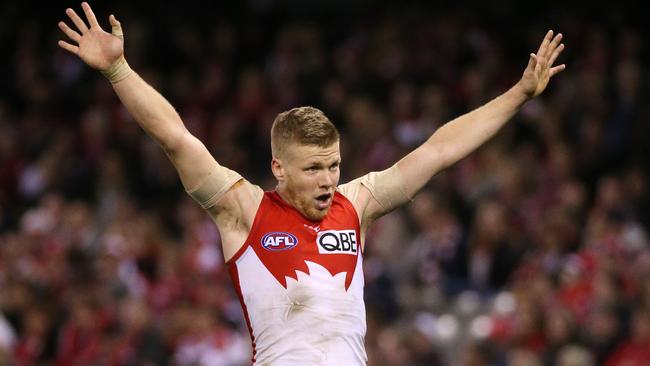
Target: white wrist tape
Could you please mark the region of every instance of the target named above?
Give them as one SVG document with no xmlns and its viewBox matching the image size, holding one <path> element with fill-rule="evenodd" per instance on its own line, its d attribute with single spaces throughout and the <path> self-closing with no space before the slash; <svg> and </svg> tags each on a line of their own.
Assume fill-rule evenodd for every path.
<svg viewBox="0 0 650 366">
<path fill-rule="evenodd" d="M 116 83 L 124 79 L 132 73 L 133 71 L 128 64 L 123 56 L 122 56 L 107 69 L 100 72 L 112 83 Z"/>
</svg>

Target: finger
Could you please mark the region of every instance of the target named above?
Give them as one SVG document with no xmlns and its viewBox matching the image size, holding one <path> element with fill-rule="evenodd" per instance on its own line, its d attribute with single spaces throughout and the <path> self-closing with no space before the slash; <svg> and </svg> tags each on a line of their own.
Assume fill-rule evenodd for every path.
<svg viewBox="0 0 650 366">
<path fill-rule="evenodd" d="M 529 63 L 528 67 L 529 66 L 533 68 L 533 71 L 537 70 L 539 64 L 537 55 L 533 53 L 530 54 Z"/>
<path fill-rule="evenodd" d="M 565 64 L 561 64 L 561 65 L 556 66 L 550 69 L 550 76 L 552 77 L 557 74 L 564 70 L 566 68 Z"/>
<path fill-rule="evenodd" d="M 73 9 L 69 8 L 67 10 L 66 8 L 66 13 L 68 16 L 73 22 L 77 28 L 81 33 L 82 34 L 86 33 L 88 30 L 88 28 L 81 18 L 79 17 Z"/>
<path fill-rule="evenodd" d="M 78 54 L 79 47 L 66 42 L 61 40 L 59 40 L 58 43 L 59 46 L 64 49 L 76 55 Z"/>
<path fill-rule="evenodd" d="M 553 39 L 550 44 L 547 50 L 547 52 L 552 54 L 556 49 L 560 43 L 561 39 L 562 41 L 563 35 L 560 33 L 558 33 Z M 544 56 L 549 56 L 547 55 L 546 55 Z"/>
<path fill-rule="evenodd" d="M 87 2 L 83 2 L 82 4 L 82 8 L 90 25 L 91 29 L 93 27 L 100 27 L 94 14 L 91 8 Z"/>
<path fill-rule="evenodd" d="M 560 44 L 553 52 L 549 59 L 549 65 L 553 65 L 559 55 L 564 49 L 564 44 Z"/>
<path fill-rule="evenodd" d="M 532 53 L 529 56 L 529 61 L 527 67 L 534 70 L 535 65 L 536 61 L 536 55 Z"/>
<path fill-rule="evenodd" d="M 115 36 L 116 36 L 122 39 L 124 38 L 123 33 L 123 31 L 121 27 L 121 23 L 117 20 L 113 14 L 112 13 L 109 17 L 109 21 L 111 25 L 112 29 L 111 33 Z"/>
<path fill-rule="evenodd" d="M 81 35 L 72 29 L 65 23 L 61 21 L 61 22 L 58 23 L 59 28 L 72 40 L 78 43 L 79 43 L 81 39 Z"/>
<path fill-rule="evenodd" d="M 540 59 L 537 55 L 533 55 L 534 61 L 535 61 L 534 74 L 536 76 L 540 74 L 543 66 L 542 63 L 542 59 Z"/>
<path fill-rule="evenodd" d="M 543 40 L 536 54 L 536 55 L 540 56 L 544 55 L 553 35 L 553 31 L 549 30 Z"/>
</svg>

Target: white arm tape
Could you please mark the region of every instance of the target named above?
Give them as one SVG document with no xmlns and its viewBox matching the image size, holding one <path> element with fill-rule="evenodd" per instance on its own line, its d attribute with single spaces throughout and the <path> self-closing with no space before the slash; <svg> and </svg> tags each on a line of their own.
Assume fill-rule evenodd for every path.
<svg viewBox="0 0 650 366">
<path fill-rule="evenodd" d="M 407 193 L 401 173 L 395 164 L 394 165 L 384 171 L 376 172 L 372 172 L 341 186 L 340 187 L 343 194 L 350 199 L 354 200 L 358 194 L 358 190 L 361 185 L 365 186 L 370 192 L 373 197 L 379 204 L 382 208 L 384 212 L 388 212 L 397 207 L 411 200 Z"/>
<path fill-rule="evenodd" d="M 186 191 L 196 202 L 200 204 L 203 209 L 208 209 L 216 204 L 231 187 L 240 180 L 243 179 L 239 173 L 220 165 L 212 171 L 198 186 Z"/>
<path fill-rule="evenodd" d="M 396 164 L 387 169 L 379 172 L 372 172 L 360 178 L 360 183 L 366 187 L 385 212 L 390 211 L 399 206 L 407 202 L 412 198 L 408 196 L 401 173 Z"/>
</svg>

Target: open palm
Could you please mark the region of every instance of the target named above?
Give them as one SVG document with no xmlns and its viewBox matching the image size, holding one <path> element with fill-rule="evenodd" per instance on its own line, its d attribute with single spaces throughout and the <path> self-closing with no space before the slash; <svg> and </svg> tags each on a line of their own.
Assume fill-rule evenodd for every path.
<svg viewBox="0 0 650 366">
<path fill-rule="evenodd" d="M 58 45 L 64 49 L 78 56 L 87 64 L 91 67 L 101 71 L 106 70 L 123 55 L 123 38 L 120 24 L 112 14 L 108 19 L 112 27 L 112 34 L 105 31 L 100 27 L 92 10 L 88 4 L 84 1 L 82 8 L 85 14 L 90 27 L 78 16 L 74 10 L 67 8 L 66 13 L 77 29 L 76 31 L 63 22 L 59 22 L 59 27 L 76 45 L 63 41 L 59 41 Z"/>
<path fill-rule="evenodd" d="M 566 68 L 564 64 L 553 66 L 557 58 L 564 48 L 564 44 L 560 43 L 563 35 L 559 33 L 553 37 L 553 31 L 549 29 L 536 54 L 531 53 L 529 62 L 519 82 L 527 96 L 532 98 L 542 93 L 548 84 L 551 77 L 552 77 Z"/>
</svg>

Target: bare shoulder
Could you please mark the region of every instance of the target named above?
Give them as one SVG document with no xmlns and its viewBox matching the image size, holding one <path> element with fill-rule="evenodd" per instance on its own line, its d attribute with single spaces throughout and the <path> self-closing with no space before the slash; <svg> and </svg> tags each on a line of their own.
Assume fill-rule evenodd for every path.
<svg viewBox="0 0 650 366">
<path fill-rule="evenodd" d="M 253 224 L 256 213 L 264 194 L 262 188 L 243 179 L 241 179 L 230 188 L 219 201 L 217 204 L 207 210 L 219 229 L 222 240 L 225 261 L 234 255 L 244 243 L 249 234 Z"/>
</svg>

